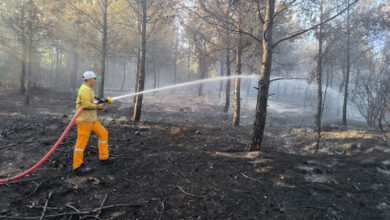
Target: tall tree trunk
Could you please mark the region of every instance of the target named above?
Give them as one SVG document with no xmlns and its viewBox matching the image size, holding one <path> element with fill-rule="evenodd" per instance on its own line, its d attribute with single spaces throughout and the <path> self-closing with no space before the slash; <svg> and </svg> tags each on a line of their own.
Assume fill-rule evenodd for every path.
<svg viewBox="0 0 390 220">
<path fill-rule="evenodd" d="M 220 76 L 223 77 L 224 73 L 223 69 L 224 70 L 223 60 L 222 62 L 223 59 L 223 56 L 221 56 L 220 65 Z M 220 80 L 219 96 L 220 98 L 221 96 L 221 95 L 223 88 L 223 80 Z"/>
<path fill-rule="evenodd" d="M 25 82 L 26 72 L 27 46 L 26 38 L 25 34 L 26 32 L 25 28 L 22 28 L 21 33 L 22 31 L 22 40 L 21 38 L 22 44 L 22 52 L 21 67 L 20 86 L 20 91 L 22 95 L 24 95 L 26 91 Z M 21 9 L 21 20 L 25 19 L 25 7 L 22 6 Z"/>
<path fill-rule="evenodd" d="M 346 69 L 344 65 L 342 67 L 342 81 L 340 85 L 339 90 L 340 94 L 342 92 L 344 87 L 345 87 L 346 72 Z"/>
<path fill-rule="evenodd" d="M 344 93 L 343 112 L 343 125 L 347 126 L 347 113 L 348 95 L 348 91 L 350 72 L 350 7 L 350 1 L 348 0 L 347 20 L 347 66 L 345 84 Z"/>
<path fill-rule="evenodd" d="M 256 111 L 253 132 L 251 141 L 248 150 L 252 151 L 260 149 L 263 139 L 264 132 L 266 120 L 267 108 L 268 97 L 272 64 L 272 39 L 273 23 L 275 8 L 275 0 L 266 0 L 266 12 L 265 21 L 263 27 L 263 35 L 265 36 L 262 41 L 263 54 L 262 61 L 262 65 L 260 73 L 260 78 L 258 84 L 258 90 Z"/>
<path fill-rule="evenodd" d="M 251 83 L 252 85 L 252 79 L 249 79 L 247 80 L 248 84 L 246 94 L 248 97 L 250 93 Z"/>
<path fill-rule="evenodd" d="M 157 82 L 157 75 L 155 67 L 155 39 L 153 39 L 152 46 L 152 63 L 153 79 L 153 88 L 156 88 Z"/>
<path fill-rule="evenodd" d="M 106 63 L 107 45 L 107 14 L 108 4 L 108 0 L 104 0 L 103 22 L 103 30 L 102 47 L 102 51 L 101 70 L 101 77 L 99 89 L 98 96 L 102 98 L 104 97 L 104 91 L 105 75 Z"/>
<path fill-rule="evenodd" d="M 75 46 L 73 49 L 73 62 L 72 73 L 71 84 L 72 88 L 72 92 L 76 92 L 77 90 L 77 82 L 79 81 L 78 72 L 79 55 L 77 51 Z"/>
<path fill-rule="evenodd" d="M 178 83 L 177 82 L 177 65 L 178 49 L 178 30 L 176 30 L 176 34 L 175 47 L 174 64 L 174 84 Z M 173 91 L 175 91 L 174 89 Z"/>
<path fill-rule="evenodd" d="M 63 51 L 62 49 L 58 52 L 60 52 L 59 59 L 59 80 L 63 80 L 64 78 L 61 79 L 60 77 L 63 75 L 61 75 L 62 73 L 63 59 Z"/>
<path fill-rule="evenodd" d="M 60 55 L 58 47 L 56 47 L 56 64 L 55 79 L 54 83 L 56 92 L 58 88 L 57 88 L 58 86 L 57 81 L 58 83 L 59 73 L 60 59 Z"/>
<path fill-rule="evenodd" d="M 142 37 L 141 51 L 140 58 L 140 67 L 137 86 L 137 92 L 140 92 L 144 90 L 145 74 L 145 69 L 146 49 L 146 11 L 147 5 L 146 0 L 142 0 L 141 5 L 142 3 L 142 27 L 141 31 Z M 134 108 L 134 113 L 132 119 L 135 121 L 140 121 L 141 117 L 141 112 L 143 95 L 141 94 L 136 96 L 136 100 Z"/>
<path fill-rule="evenodd" d="M 28 51 L 28 78 L 27 87 L 25 95 L 25 105 L 30 105 L 31 82 L 32 64 L 32 56 L 33 48 L 32 43 L 33 45 L 33 40 L 32 25 L 30 21 L 29 28 L 29 34 Z"/>
<path fill-rule="evenodd" d="M 240 88 L 241 80 L 239 77 L 241 74 L 241 55 L 242 49 L 241 40 L 242 42 L 240 29 L 241 17 L 241 13 L 239 8 L 238 10 L 238 19 L 236 27 L 237 35 L 236 59 L 236 70 L 235 74 L 237 77 L 235 80 L 235 98 L 234 96 L 235 102 L 235 109 L 233 117 L 233 126 L 239 126 L 240 118 Z"/>
<path fill-rule="evenodd" d="M 379 128 L 381 132 L 384 132 L 383 124 L 382 122 L 384 118 L 385 109 L 384 109 L 380 111 L 379 116 L 377 119 Z"/>
<path fill-rule="evenodd" d="M 304 102 L 304 109 L 308 108 L 307 107 L 307 99 L 308 93 L 310 86 L 310 84 L 308 84 L 306 88 Z"/>
<path fill-rule="evenodd" d="M 56 51 L 57 49 L 57 56 L 56 67 L 55 84 L 55 90 L 58 90 L 59 85 L 58 82 L 61 82 L 61 74 L 62 68 L 61 70 L 62 64 L 62 49 L 58 49 L 57 47 Z"/>
<path fill-rule="evenodd" d="M 318 59 L 317 70 L 317 99 L 317 110 L 315 118 L 315 123 L 317 134 L 317 140 L 315 154 L 316 154 L 319 148 L 320 141 L 321 135 L 321 128 L 322 114 L 323 106 L 322 101 L 323 103 L 322 87 L 323 63 L 322 65 L 323 57 L 323 25 L 319 25 L 319 35 L 318 39 L 319 45 Z M 321 0 L 320 7 L 320 22 L 324 21 L 323 20 L 323 6 L 324 2 L 322 1 Z"/>
<path fill-rule="evenodd" d="M 137 61 L 136 75 L 135 86 L 135 90 L 133 91 L 137 92 L 138 90 L 138 82 L 139 78 L 140 64 L 141 48 L 141 39 L 139 34 L 138 37 L 138 44 L 139 42 L 138 46 Z M 134 96 L 133 101 L 134 105 L 136 102 L 136 96 Z"/>
<path fill-rule="evenodd" d="M 224 111 L 225 113 L 229 111 L 228 110 L 230 105 L 230 95 L 231 85 L 231 81 L 229 78 L 226 82 L 225 98 L 225 102 Z M 229 77 L 230 77 L 231 73 L 230 58 L 230 45 L 228 42 L 227 46 L 226 55 L 226 76 Z"/>
<path fill-rule="evenodd" d="M 159 89 L 160 85 L 160 81 L 161 71 L 160 68 L 157 72 L 157 86 Z"/>
<path fill-rule="evenodd" d="M 123 76 L 122 80 L 121 91 L 125 90 L 124 89 L 126 78 L 127 74 L 126 73 L 126 68 L 127 60 L 125 56 L 124 55 L 122 63 L 123 71 Z"/>
<path fill-rule="evenodd" d="M 21 94 L 25 94 L 26 90 L 25 83 L 26 72 L 27 48 L 26 40 L 24 34 L 22 36 L 22 53 L 21 68 L 20 85 L 20 90 Z"/>
<path fill-rule="evenodd" d="M 50 84 L 54 87 L 51 88 L 55 89 L 54 85 L 55 79 L 54 80 L 55 76 L 55 69 L 56 63 L 55 59 L 56 59 L 55 55 L 53 54 L 54 55 L 50 57 L 51 61 L 50 59 L 51 63 L 50 73 L 49 77 L 50 75 L 50 79 L 47 80 L 49 83 Z"/>
<path fill-rule="evenodd" d="M 203 48 L 199 48 L 198 67 L 198 74 L 200 75 L 201 79 L 204 79 L 204 64 L 205 66 L 204 61 L 203 52 Z M 203 87 L 203 83 L 200 83 L 198 89 L 198 96 L 201 96 L 202 94 Z"/>
<path fill-rule="evenodd" d="M 188 82 L 191 78 L 190 76 L 191 60 L 191 47 L 192 49 L 191 44 L 191 42 L 190 42 L 188 47 L 188 51 L 187 64 L 187 80 Z"/>
<path fill-rule="evenodd" d="M 187 81 L 191 80 L 190 79 L 190 75 L 191 59 L 191 43 L 189 43 L 188 53 L 187 64 Z"/>
</svg>

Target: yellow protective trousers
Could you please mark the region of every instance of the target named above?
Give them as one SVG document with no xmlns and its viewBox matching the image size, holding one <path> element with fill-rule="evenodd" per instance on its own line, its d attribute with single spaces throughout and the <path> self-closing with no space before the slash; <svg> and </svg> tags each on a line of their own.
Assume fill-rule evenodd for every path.
<svg viewBox="0 0 390 220">
<path fill-rule="evenodd" d="M 98 141 L 99 155 L 99 160 L 105 160 L 109 158 L 108 143 L 108 132 L 98 121 L 94 122 L 81 121 L 77 123 L 77 128 L 78 132 L 77 135 L 77 139 L 74 151 L 73 164 L 73 169 L 76 169 L 83 164 L 83 154 L 86 147 L 87 146 L 91 131 L 93 131 L 99 137 Z"/>
</svg>

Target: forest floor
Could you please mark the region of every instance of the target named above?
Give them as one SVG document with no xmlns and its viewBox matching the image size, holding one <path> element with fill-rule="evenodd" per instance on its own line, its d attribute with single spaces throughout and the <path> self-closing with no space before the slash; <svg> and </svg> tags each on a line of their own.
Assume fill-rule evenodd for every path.
<svg viewBox="0 0 390 220">
<path fill-rule="evenodd" d="M 254 106 L 243 105 L 242 124 L 239 128 L 231 128 L 232 113 L 222 113 L 223 103 L 218 103 L 215 98 L 202 98 L 179 95 L 170 92 L 165 94 L 144 96 L 142 122 L 136 123 L 128 120 L 132 104 L 128 102 L 115 102 L 99 113 L 100 122 L 109 130 L 110 155 L 117 158 L 113 164 L 105 165 L 98 163 L 97 136 L 92 136 L 85 152 L 85 165 L 92 168 L 91 174 L 78 176 L 71 172 L 72 158 L 77 129 L 75 125 L 56 151 L 40 168 L 20 180 L 0 185 L 0 219 L 39 219 L 46 208 L 44 217 L 54 219 L 390 219 L 390 133 L 380 133 L 357 126 L 347 128 L 331 124 L 325 125 L 319 153 L 313 156 L 315 136 L 310 126 L 297 126 L 293 115 L 270 111 L 264 144 L 260 152 L 246 152 L 250 133 Z M 12 176 L 29 168 L 45 155 L 59 137 L 73 116 L 75 96 L 70 93 L 36 90 L 30 108 L 23 107 L 23 97 L 15 92 L 1 94 L 0 119 L 0 178 Z M 308 120 L 313 120 L 312 116 L 305 113 Z"/>
</svg>

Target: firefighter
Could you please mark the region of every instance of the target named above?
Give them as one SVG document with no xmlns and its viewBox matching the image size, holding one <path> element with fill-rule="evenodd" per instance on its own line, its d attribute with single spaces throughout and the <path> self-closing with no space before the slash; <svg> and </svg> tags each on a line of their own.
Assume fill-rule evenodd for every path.
<svg viewBox="0 0 390 220">
<path fill-rule="evenodd" d="M 83 75 L 84 82 L 79 89 L 76 104 L 76 112 L 83 108 L 82 112 L 76 121 L 77 127 L 77 137 L 76 144 L 74 149 L 73 164 L 73 169 L 76 174 L 86 173 L 92 170 L 87 167 L 83 166 L 83 154 L 86 147 L 87 146 L 91 131 L 93 131 L 98 137 L 99 160 L 103 162 L 103 163 L 107 163 L 113 161 L 109 158 L 108 139 L 108 133 L 106 129 L 101 125 L 97 119 L 97 111 L 104 107 L 105 103 L 101 103 L 95 104 L 93 102 L 95 97 L 92 89 L 96 83 L 96 81 L 101 78 L 96 76 L 94 72 L 90 71 L 86 71 Z"/>
</svg>

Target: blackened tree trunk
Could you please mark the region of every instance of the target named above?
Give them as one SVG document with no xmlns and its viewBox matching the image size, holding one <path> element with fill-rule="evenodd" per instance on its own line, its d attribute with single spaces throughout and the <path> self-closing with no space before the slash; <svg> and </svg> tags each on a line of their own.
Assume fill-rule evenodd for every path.
<svg viewBox="0 0 390 220">
<path fill-rule="evenodd" d="M 141 41 L 140 66 L 139 73 L 138 75 L 137 92 L 140 92 L 144 90 L 145 72 L 146 47 L 146 18 L 147 4 L 146 0 L 142 0 L 141 4 L 142 6 L 142 20 L 141 37 L 142 43 Z M 143 96 L 144 95 L 140 94 L 136 96 L 136 100 L 134 108 L 134 113 L 132 119 L 135 121 L 140 121 L 141 117 L 142 102 Z"/>
<path fill-rule="evenodd" d="M 157 75 L 155 67 L 155 39 L 153 39 L 152 46 L 152 63 L 153 79 L 153 88 L 156 88 L 157 82 Z"/>
<path fill-rule="evenodd" d="M 263 54 L 262 61 L 262 65 L 260 73 L 260 78 L 258 84 L 258 90 L 256 111 L 253 132 L 251 141 L 248 150 L 252 151 L 260 149 L 262 143 L 266 121 L 267 105 L 269 89 L 272 64 L 272 36 L 273 26 L 275 7 L 275 0 L 266 0 L 266 12 L 265 21 L 263 27 L 263 35 L 264 37 L 262 41 Z"/>
<path fill-rule="evenodd" d="M 248 79 L 250 80 L 247 80 L 248 84 L 246 94 L 248 97 L 250 93 L 251 83 L 252 85 L 252 79 Z"/>
<path fill-rule="evenodd" d="M 60 53 L 59 59 L 60 57 L 59 62 L 59 77 L 61 77 L 62 72 L 63 68 L 62 70 L 63 62 L 63 50 L 62 49 L 59 51 Z M 62 78 L 58 79 L 61 80 L 61 79 Z"/>
<path fill-rule="evenodd" d="M 204 61 L 203 52 L 203 48 L 199 47 L 198 62 L 198 74 L 200 75 L 201 79 L 204 79 L 204 64 L 205 66 Z M 203 87 L 203 83 L 200 83 L 198 89 L 198 96 L 201 96 L 202 95 Z"/>
<path fill-rule="evenodd" d="M 57 90 L 58 84 L 57 85 L 59 76 L 60 60 L 60 49 L 59 51 L 58 47 L 56 47 L 56 64 L 55 79 L 54 83 L 55 89 L 56 90 Z"/>
<path fill-rule="evenodd" d="M 32 22 L 30 19 L 28 30 L 29 28 L 28 45 L 28 78 L 27 87 L 25 95 L 25 105 L 30 105 L 31 82 L 32 64 L 32 55 L 33 45 L 32 47 L 33 41 L 33 33 L 32 26 Z"/>
<path fill-rule="evenodd" d="M 178 83 L 177 82 L 177 66 L 178 50 L 178 30 L 176 30 L 176 33 L 175 48 L 174 61 L 173 62 L 174 66 L 173 64 L 174 70 L 174 84 Z"/>
<path fill-rule="evenodd" d="M 317 69 L 317 110 L 315 118 L 315 125 L 317 133 L 317 140 L 315 154 L 316 154 L 319 148 L 320 141 L 321 137 L 321 126 L 323 107 L 322 83 L 323 67 L 323 25 L 320 25 L 319 28 L 318 40 L 319 44 L 318 60 Z M 322 24 L 323 18 L 323 6 L 324 2 L 322 1 L 321 0 L 320 7 L 320 21 Z"/>
<path fill-rule="evenodd" d="M 160 87 L 160 80 L 161 72 L 160 68 L 157 72 L 157 87 Z"/>
<path fill-rule="evenodd" d="M 139 43 L 137 55 L 137 66 L 136 70 L 135 91 L 136 93 L 138 90 L 138 83 L 139 77 L 140 65 L 140 61 L 141 47 L 141 43 L 139 39 Z M 135 105 L 136 101 L 136 96 L 134 96 L 133 102 Z"/>
<path fill-rule="evenodd" d="M 233 126 L 239 126 L 240 116 L 240 87 L 241 81 L 239 77 L 241 74 L 241 55 L 242 51 L 241 38 L 240 26 L 241 18 L 241 13 L 239 8 L 238 10 L 238 19 L 236 27 L 237 35 L 236 57 L 236 70 L 235 74 L 237 78 L 235 80 L 235 98 L 234 96 L 235 104 L 235 109 L 233 117 Z"/>
<path fill-rule="evenodd" d="M 103 27 L 102 46 L 102 51 L 101 70 L 101 77 L 98 95 L 102 98 L 104 97 L 104 91 L 105 73 L 106 60 L 107 48 L 107 14 L 108 4 L 108 0 L 104 0 L 103 20 Z"/>
<path fill-rule="evenodd" d="M 191 59 L 191 52 L 192 46 L 191 48 L 191 43 L 189 43 L 188 53 L 187 62 L 187 81 L 191 80 L 190 79 L 190 75 Z"/>
<path fill-rule="evenodd" d="M 222 62 L 223 58 L 224 57 L 221 57 L 220 64 L 220 76 L 223 77 L 224 73 L 224 69 L 223 60 Z M 219 97 L 221 97 L 221 95 L 223 88 L 223 80 L 221 80 L 220 83 L 219 93 Z"/>
<path fill-rule="evenodd" d="M 121 87 L 121 91 L 125 90 L 124 89 L 126 78 L 127 74 L 126 72 L 126 68 L 127 60 L 125 56 L 124 55 L 122 63 L 123 73 L 122 83 Z"/>
<path fill-rule="evenodd" d="M 80 78 L 82 77 L 78 77 L 78 71 L 79 55 L 76 49 L 76 47 L 73 47 L 73 62 L 72 73 L 71 84 L 72 88 L 72 92 L 76 92 L 77 90 L 77 82 L 82 79 Z"/>
<path fill-rule="evenodd" d="M 21 66 L 20 85 L 20 92 L 23 96 L 24 95 L 26 91 L 25 82 L 26 74 L 27 52 L 27 46 L 26 37 L 25 33 L 26 33 L 25 27 L 23 24 L 21 27 L 21 34 L 22 52 Z M 24 20 L 25 18 L 25 7 L 22 6 L 21 9 L 21 15 L 20 20 Z"/>
<path fill-rule="evenodd" d="M 347 22 L 347 46 L 346 50 L 347 54 L 347 65 L 345 81 L 344 95 L 343 110 L 343 125 L 347 125 L 347 113 L 348 95 L 348 90 L 350 74 L 350 1 L 348 0 Z"/>
<path fill-rule="evenodd" d="M 225 98 L 225 102 L 224 111 L 225 113 L 229 111 L 228 110 L 230 105 L 230 95 L 231 85 L 231 81 L 229 78 L 226 82 Z M 228 78 L 231 74 L 230 57 L 230 48 L 229 42 L 227 47 L 226 54 L 226 75 Z"/>
<path fill-rule="evenodd" d="M 384 117 L 385 109 L 384 109 L 379 113 L 379 117 L 377 118 L 378 124 L 378 126 L 381 132 L 384 132 L 384 129 L 382 121 L 383 121 Z"/>
<path fill-rule="evenodd" d="M 22 95 L 24 95 L 26 91 L 25 82 L 26 72 L 27 48 L 26 40 L 24 34 L 22 34 L 22 53 L 21 68 L 20 85 L 20 91 Z"/>
</svg>

